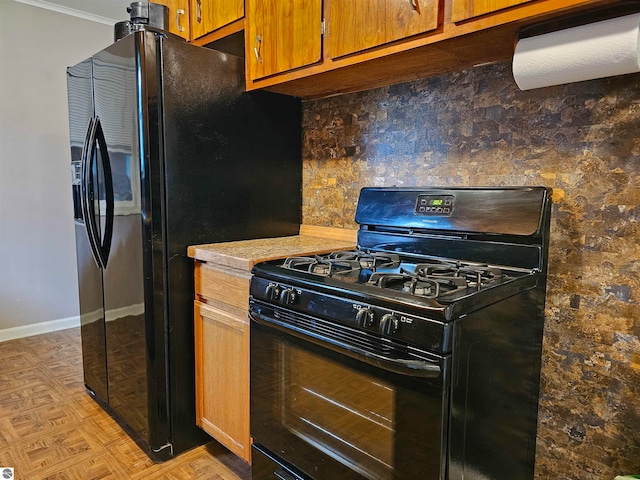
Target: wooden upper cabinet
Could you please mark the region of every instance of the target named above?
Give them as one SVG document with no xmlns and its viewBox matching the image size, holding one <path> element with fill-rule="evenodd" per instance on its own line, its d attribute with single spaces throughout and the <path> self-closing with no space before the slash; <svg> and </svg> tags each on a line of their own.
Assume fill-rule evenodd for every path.
<svg viewBox="0 0 640 480">
<path fill-rule="evenodd" d="M 492 13 L 509 7 L 515 6 L 532 1 L 533 0 L 453 0 L 452 5 L 452 22 L 458 22 L 480 16 L 488 13 Z"/>
<path fill-rule="evenodd" d="M 326 0 L 326 17 L 328 24 L 327 47 L 327 55 L 333 58 L 339 57 L 433 30 L 438 27 L 438 12 L 439 4 L 438 0 Z"/>
<path fill-rule="evenodd" d="M 249 79 L 254 80 L 316 63 L 322 59 L 322 0 L 247 0 L 246 31 L 246 54 Z"/>
<path fill-rule="evenodd" d="M 589 14 L 601 9 L 610 10 L 626 2 L 617 0 L 309 0 L 247 0 L 246 38 L 247 90 L 263 89 L 307 99 L 362 90 L 470 68 L 479 64 L 507 61 L 513 58 L 515 42 L 522 30 L 527 27 Z M 324 38 L 316 26 L 324 17 Z M 627 10 L 621 5 L 621 14 Z"/>
<path fill-rule="evenodd" d="M 191 38 L 194 39 L 201 37 L 244 17 L 244 0 L 190 0 L 191 16 Z"/>
<path fill-rule="evenodd" d="M 188 40 L 190 39 L 189 22 L 189 0 L 154 0 L 154 2 L 168 7 L 169 11 L 169 32 L 176 34 Z"/>
</svg>

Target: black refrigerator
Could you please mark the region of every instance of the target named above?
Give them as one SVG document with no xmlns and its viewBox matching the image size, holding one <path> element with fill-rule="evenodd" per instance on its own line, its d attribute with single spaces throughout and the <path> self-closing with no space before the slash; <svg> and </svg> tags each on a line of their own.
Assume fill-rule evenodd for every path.
<svg viewBox="0 0 640 480">
<path fill-rule="evenodd" d="M 195 425 L 193 309 L 194 288 L 193 261 L 186 256 L 188 245 L 298 234 L 301 212 L 301 102 L 297 99 L 266 92 L 245 92 L 243 58 L 189 44 L 171 34 L 138 30 L 67 71 L 74 207 L 84 378 L 87 390 L 153 458 L 165 459 L 211 439 Z"/>
</svg>

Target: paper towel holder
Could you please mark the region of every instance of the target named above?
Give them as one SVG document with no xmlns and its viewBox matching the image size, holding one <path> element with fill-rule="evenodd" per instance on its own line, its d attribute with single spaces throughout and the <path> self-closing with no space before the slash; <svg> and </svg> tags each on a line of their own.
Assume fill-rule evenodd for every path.
<svg viewBox="0 0 640 480">
<path fill-rule="evenodd" d="M 519 40 L 570 28 L 576 27 L 640 12 L 640 0 L 622 0 L 617 2 L 613 5 L 597 7 L 577 14 L 568 14 L 551 20 L 534 23 L 526 26 L 519 30 L 516 38 L 515 43 Z"/>
<path fill-rule="evenodd" d="M 637 9 L 640 2 L 624 2 L 624 8 L 591 10 L 578 18 L 577 16 L 555 25 L 565 27 L 555 31 L 547 24 L 543 35 L 542 30 L 528 31 L 529 37 L 519 38 L 516 42 L 512 64 L 513 77 L 519 89 L 523 91 L 640 72 L 640 53 L 638 46 L 640 15 Z"/>
</svg>

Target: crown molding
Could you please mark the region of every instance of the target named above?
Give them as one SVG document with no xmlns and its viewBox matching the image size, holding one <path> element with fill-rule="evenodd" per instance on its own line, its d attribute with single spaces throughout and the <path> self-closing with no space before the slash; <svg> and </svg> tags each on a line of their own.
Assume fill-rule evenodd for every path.
<svg viewBox="0 0 640 480">
<path fill-rule="evenodd" d="M 42 0 L 13 0 L 17 2 L 53 11 L 67 15 L 76 17 L 102 24 L 113 26 L 118 21 L 113 19 L 100 16 L 89 13 L 71 8 L 55 4 Z"/>
</svg>

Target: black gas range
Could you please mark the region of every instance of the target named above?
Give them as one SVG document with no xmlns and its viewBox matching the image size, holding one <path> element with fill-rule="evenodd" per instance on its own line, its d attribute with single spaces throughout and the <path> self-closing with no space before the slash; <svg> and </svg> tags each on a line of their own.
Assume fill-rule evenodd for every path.
<svg viewBox="0 0 640 480">
<path fill-rule="evenodd" d="M 356 214 L 359 225 L 358 249 L 257 264 L 251 284 L 251 433 L 254 440 L 253 478 L 352 479 L 525 479 L 533 477 L 550 211 L 550 191 L 542 187 L 486 188 L 366 188 L 361 191 Z"/>
</svg>

